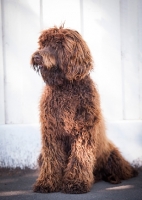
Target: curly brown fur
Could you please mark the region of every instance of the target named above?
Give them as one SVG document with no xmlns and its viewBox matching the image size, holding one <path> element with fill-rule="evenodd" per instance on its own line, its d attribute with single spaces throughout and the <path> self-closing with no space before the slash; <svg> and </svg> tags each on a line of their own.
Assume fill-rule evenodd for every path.
<svg viewBox="0 0 142 200">
<path fill-rule="evenodd" d="M 76 31 L 68 29 L 54 27 L 50 29 L 43 31 L 39 39 L 39 49 L 32 55 L 31 64 L 36 71 L 40 71 L 42 77 L 46 84 L 40 102 L 40 116 L 42 140 L 42 150 L 39 158 L 40 172 L 39 176 L 34 186 L 34 192 L 50 192 L 61 191 L 67 193 L 85 193 L 90 191 L 92 184 L 98 180 L 103 179 L 112 183 L 118 183 L 122 180 L 130 178 L 136 175 L 137 173 L 133 168 L 122 156 L 119 151 L 111 141 L 106 137 L 104 121 L 101 113 L 99 95 L 95 85 L 91 79 L 89 73 L 93 66 L 92 56 L 87 45 L 79 33 Z"/>
</svg>

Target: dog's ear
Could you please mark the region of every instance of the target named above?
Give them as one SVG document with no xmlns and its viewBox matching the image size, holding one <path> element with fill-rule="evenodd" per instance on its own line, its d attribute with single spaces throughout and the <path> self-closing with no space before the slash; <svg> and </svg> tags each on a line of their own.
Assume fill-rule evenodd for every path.
<svg viewBox="0 0 142 200">
<path fill-rule="evenodd" d="M 63 52 L 64 58 L 63 56 L 64 63 L 65 64 L 61 65 L 63 72 L 64 70 L 65 75 L 68 80 L 80 80 L 84 78 L 85 76 L 89 74 L 89 73 L 93 68 L 93 62 L 91 54 L 89 49 L 85 41 L 84 41 L 81 36 L 81 39 L 74 42 L 74 45 L 72 45 L 68 43 L 66 43 L 64 53 Z M 72 48 L 69 50 L 70 46 Z M 66 48 L 67 46 L 67 50 Z"/>
</svg>

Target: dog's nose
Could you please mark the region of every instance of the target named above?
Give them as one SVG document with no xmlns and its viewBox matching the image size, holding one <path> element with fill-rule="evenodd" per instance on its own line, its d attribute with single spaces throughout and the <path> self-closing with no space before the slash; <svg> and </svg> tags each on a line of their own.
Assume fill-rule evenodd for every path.
<svg viewBox="0 0 142 200">
<path fill-rule="evenodd" d="M 34 57 L 35 59 L 39 59 L 40 57 L 40 55 L 35 55 Z"/>
<path fill-rule="evenodd" d="M 38 54 L 34 55 L 34 59 L 33 57 L 35 63 L 40 65 L 41 63 L 42 65 L 42 56 Z"/>
</svg>

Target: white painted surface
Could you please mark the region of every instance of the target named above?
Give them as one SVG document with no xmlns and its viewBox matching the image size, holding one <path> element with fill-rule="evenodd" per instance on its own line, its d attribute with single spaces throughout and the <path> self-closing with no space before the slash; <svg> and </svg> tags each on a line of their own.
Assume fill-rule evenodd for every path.
<svg viewBox="0 0 142 200">
<path fill-rule="evenodd" d="M 40 77 L 31 69 L 29 64 L 31 55 L 37 48 L 37 39 L 39 35 L 40 28 L 39 17 L 39 0 L 19 0 L 4 0 L 3 3 L 3 23 L 4 45 L 5 77 L 5 92 L 6 124 L 12 124 L 33 123 L 38 122 L 38 103 L 41 92 L 42 81 Z"/>
<path fill-rule="evenodd" d="M 102 101 L 102 108 L 107 119 L 108 120 L 119 120 L 123 119 L 122 112 L 122 81 L 121 60 L 120 37 L 120 19 L 119 0 L 95 1 L 90 0 L 88 1 L 84 1 L 84 36 L 90 47 L 92 51 L 95 62 L 95 68 L 94 72 L 92 76 L 96 82 L 97 82 Z"/>
<path fill-rule="evenodd" d="M 124 84 L 123 83 L 124 107 L 125 107 L 124 114 L 124 119 L 139 119 L 140 115 L 140 111 L 139 86 L 139 75 L 138 77 L 139 71 L 139 67 L 140 67 L 138 63 L 139 61 L 139 53 L 138 42 L 139 44 L 138 34 L 139 30 L 138 29 L 138 20 L 139 14 L 138 16 L 139 6 L 139 0 L 124 0 L 126 1 L 121 0 L 120 9 L 121 7 L 121 35 L 122 41 L 121 46 L 122 44 L 122 60 Z"/>
<path fill-rule="evenodd" d="M 43 16 L 43 28 L 46 29 L 55 25 L 59 26 L 64 23 L 65 23 L 65 27 L 75 29 L 79 31 L 79 33 L 81 29 L 80 24 L 81 20 L 80 22 L 80 0 L 63 0 L 59 1 L 55 0 L 52 0 L 52 2 L 49 0 L 42 0 Z"/>
<path fill-rule="evenodd" d="M 140 89 L 139 87 L 140 91 L 139 89 L 140 106 L 140 119 L 142 119 L 142 0 L 139 1 L 139 5 L 138 8 L 139 6 L 138 15 L 138 31 L 139 29 L 138 34 L 138 42 L 139 40 L 138 45 L 138 50 L 139 48 L 138 53 L 138 58 L 139 74 L 139 85 Z"/>
<path fill-rule="evenodd" d="M 3 56 L 3 44 L 2 37 L 3 39 L 2 30 L 2 11 L 1 0 L 0 1 L 0 124 L 4 124 L 5 122 L 5 105 L 4 101 L 5 103 L 4 94 L 4 71 Z"/>
<path fill-rule="evenodd" d="M 0 125 L 0 143 L 0 160 L 5 164 L 12 167 L 19 166 L 23 167 L 27 165 L 33 168 L 36 162 L 36 158 L 39 151 L 40 143 L 38 125 L 31 125 L 38 123 L 38 103 L 42 91 L 43 81 L 30 67 L 30 56 L 38 47 L 37 42 L 41 30 L 55 25 L 60 26 L 61 23 L 65 22 L 65 27 L 75 29 L 79 31 L 87 42 L 91 50 L 95 64 L 95 68 L 91 75 L 95 82 L 97 83 L 101 98 L 102 109 L 108 125 L 108 134 L 120 148 L 125 157 L 131 161 L 136 159 L 141 156 L 142 148 L 142 86 L 142 0 L 60 0 L 61 1 L 54 0 L 0 0 L 0 81 Z M 30 154 L 31 160 L 28 158 Z"/>
</svg>

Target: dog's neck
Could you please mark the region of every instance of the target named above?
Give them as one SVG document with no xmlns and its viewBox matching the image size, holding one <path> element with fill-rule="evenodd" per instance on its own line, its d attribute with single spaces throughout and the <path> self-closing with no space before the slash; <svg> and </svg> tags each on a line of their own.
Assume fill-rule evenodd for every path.
<svg viewBox="0 0 142 200">
<path fill-rule="evenodd" d="M 90 75 L 85 76 L 83 79 L 79 80 L 67 80 L 69 79 L 65 78 L 65 75 L 61 69 L 57 67 L 56 67 L 49 69 L 45 69 L 41 70 L 41 74 L 43 79 L 46 84 L 47 85 L 53 88 L 59 89 L 64 88 L 64 89 L 69 87 L 69 88 L 74 86 L 77 87 L 78 85 L 85 84 L 85 83 L 89 78 L 90 80 Z"/>
<path fill-rule="evenodd" d="M 58 84 L 59 82 L 55 80 L 54 79 L 54 84 L 50 84 L 49 82 L 47 83 L 46 84 L 52 88 L 54 91 L 54 89 L 56 90 L 69 91 L 73 90 L 77 90 L 77 88 L 83 88 L 87 86 L 90 82 L 91 81 L 90 76 L 89 74 L 88 76 L 87 76 L 80 80 L 74 80 L 70 81 L 64 78 L 60 84 Z"/>
</svg>

